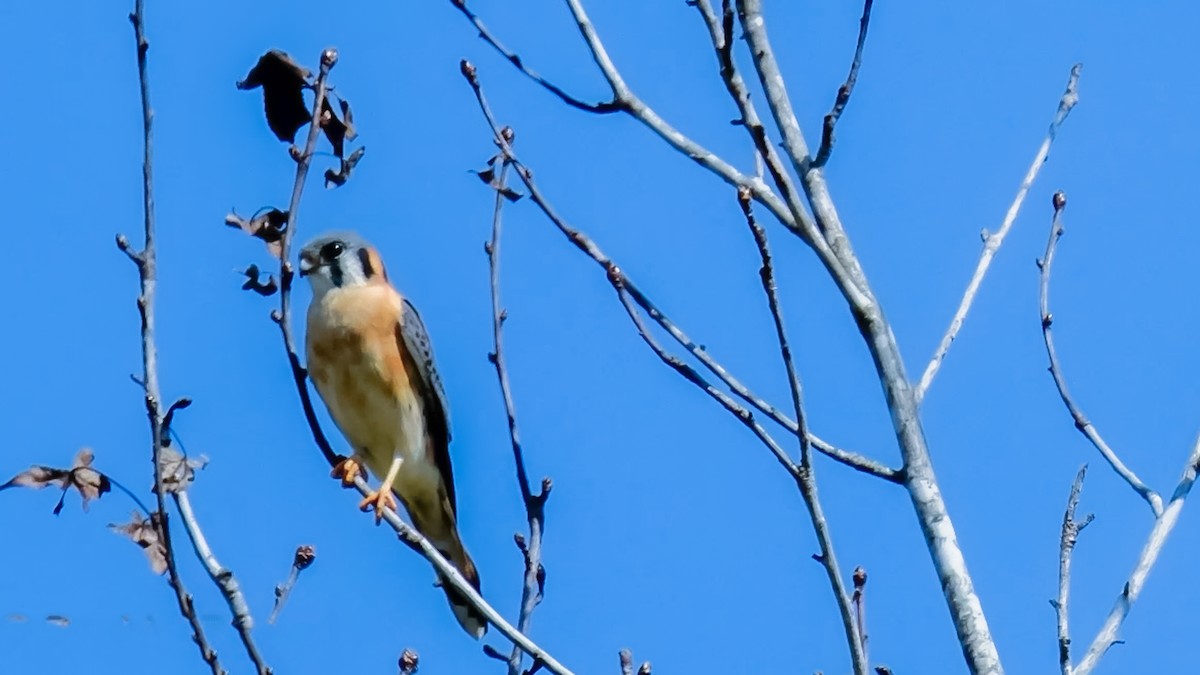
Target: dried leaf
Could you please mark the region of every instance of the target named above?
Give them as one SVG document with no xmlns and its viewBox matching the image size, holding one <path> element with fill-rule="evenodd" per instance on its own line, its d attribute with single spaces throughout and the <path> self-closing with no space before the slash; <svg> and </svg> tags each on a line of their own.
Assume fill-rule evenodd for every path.
<svg viewBox="0 0 1200 675">
<path fill-rule="evenodd" d="M 18 474 L 4 484 L 0 486 L 0 490 L 16 487 L 28 487 L 36 489 L 40 489 L 52 484 L 61 485 L 60 481 L 67 476 L 67 471 L 44 466 L 33 466 Z"/>
<path fill-rule="evenodd" d="M 98 499 L 103 494 L 111 490 L 111 485 L 107 477 L 103 474 L 91 467 L 94 455 L 90 449 L 84 448 L 77 453 L 72 468 L 69 473 L 69 484 L 77 489 L 80 493 L 84 511 L 88 511 L 88 502 L 93 499 Z M 65 491 L 67 486 L 63 486 Z"/>
<path fill-rule="evenodd" d="M 279 289 L 273 275 L 268 274 L 265 283 L 261 279 L 261 273 L 257 265 L 251 264 L 243 272 L 247 279 L 242 286 L 242 290 L 250 290 L 255 292 L 262 296 L 267 297 L 272 295 Z"/>
<path fill-rule="evenodd" d="M 355 135 L 349 125 L 338 118 L 332 107 L 328 96 L 322 101 L 321 129 L 332 146 L 334 155 L 340 159 L 344 157 L 344 144 L 347 139 L 353 139 Z M 343 110 L 348 110 L 348 106 L 342 101 Z"/>
<path fill-rule="evenodd" d="M 278 259 L 281 254 L 281 242 L 287 227 L 288 213 L 272 208 L 247 220 L 232 212 L 225 217 L 226 226 L 237 228 L 250 235 L 261 240 L 266 244 L 268 252 Z"/>
<path fill-rule="evenodd" d="M 342 121 L 346 128 L 345 139 L 351 141 L 357 138 L 357 132 L 353 121 L 353 117 L 349 102 L 344 99 L 339 99 L 339 106 L 342 112 Z"/>
<path fill-rule="evenodd" d="M 57 486 L 62 492 L 53 510 L 54 515 L 58 515 L 64 507 L 66 494 L 69 489 L 75 487 L 81 495 L 83 510 L 88 511 L 88 502 L 111 490 L 109 479 L 91 466 L 94 457 L 91 449 L 83 448 L 78 452 L 70 469 L 62 469 L 38 465 L 18 474 L 7 482 L 0 486 L 0 490 L 16 487 L 27 487 L 39 489 L 52 485 Z"/>
<path fill-rule="evenodd" d="M 190 407 L 193 401 L 189 398 L 183 397 L 178 399 L 170 405 L 163 419 L 160 431 L 160 442 L 163 447 L 171 445 L 172 426 L 176 412 Z"/>
<path fill-rule="evenodd" d="M 349 177 L 351 172 L 360 160 L 365 151 L 365 146 L 356 149 L 347 158 L 342 159 L 339 172 L 335 172 L 331 169 L 327 169 L 325 173 L 326 188 L 335 187 L 339 187 L 345 184 Z"/>
<path fill-rule="evenodd" d="M 488 161 L 489 168 L 482 170 L 468 170 L 472 173 L 476 175 L 487 185 L 501 194 L 511 202 L 515 202 L 522 198 L 524 195 L 508 186 L 501 184 L 495 165 L 500 156 L 493 156 Z"/>
<path fill-rule="evenodd" d="M 256 64 L 242 81 L 237 82 L 236 87 L 242 91 L 263 87 L 264 107 L 268 125 L 279 140 L 294 143 L 296 132 L 306 123 L 311 121 L 311 114 L 304 101 L 303 92 L 312 73 L 296 63 L 288 54 L 280 50 L 271 50 L 261 56 Z"/>
<path fill-rule="evenodd" d="M 176 493 L 186 490 L 195 478 L 195 470 L 204 468 L 208 462 L 207 457 L 190 458 L 172 447 L 164 446 L 159 449 L 159 459 L 164 491 Z"/>
<path fill-rule="evenodd" d="M 128 537 L 144 550 L 153 572 L 159 575 L 163 574 L 167 568 L 166 550 L 162 543 L 157 529 L 154 524 L 153 519 L 145 520 L 139 512 L 134 510 L 129 523 L 118 525 L 109 523 L 109 528 Z"/>
</svg>

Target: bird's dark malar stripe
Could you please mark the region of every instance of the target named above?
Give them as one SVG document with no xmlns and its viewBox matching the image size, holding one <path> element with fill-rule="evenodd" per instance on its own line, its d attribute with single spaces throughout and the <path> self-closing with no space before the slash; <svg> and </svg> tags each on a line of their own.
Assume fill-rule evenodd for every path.
<svg viewBox="0 0 1200 675">
<path fill-rule="evenodd" d="M 335 287 L 341 287 L 343 283 L 344 277 L 343 271 L 338 261 L 334 260 L 329 266 L 331 279 Z"/>
<path fill-rule="evenodd" d="M 363 272 L 364 278 L 369 279 L 374 276 L 375 272 L 371 259 L 370 251 L 365 248 L 359 248 L 357 251 L 357 255 L 361 263 Z"/>
</svg>

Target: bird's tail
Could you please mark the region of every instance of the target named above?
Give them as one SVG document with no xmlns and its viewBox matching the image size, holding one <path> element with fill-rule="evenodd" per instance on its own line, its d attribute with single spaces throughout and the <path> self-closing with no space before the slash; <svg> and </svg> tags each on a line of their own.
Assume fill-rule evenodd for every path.
<svg viewBox="0 0 1200 675">
<path fill-rule="evenodd" d="M 416 528 L 426 536 L 439 552 L 451 562 L 476 591 L 480 591 L 481 587 L 480 578 L 475 565 L 462 542 L 454 522 L 445 522 L 445 518 L 428 518 L 417 509 L 410 509 L 410 515 Z M 487 632 L 487 619 L 471 606 L 465 597 L 451 586 L 448 580 L 439 574 L 439 581 L 445 593 L 457 620 L 466 632 L 478 640 Z"/>
</svg>

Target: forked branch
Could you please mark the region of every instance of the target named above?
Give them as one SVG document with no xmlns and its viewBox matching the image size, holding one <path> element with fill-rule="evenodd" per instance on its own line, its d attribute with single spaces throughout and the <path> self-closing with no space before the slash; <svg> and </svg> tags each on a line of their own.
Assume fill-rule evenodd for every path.
<svg viewBox="0 0 1200 675">
<path fill-rule="evenodd" d="M 752 210 L 752 199 L 748 189 L 741 189 L 738 194 L 738 200 L 760 255 L 761 265 L 759 274 L 775 329 L 778 345 L 788 378 L 794 411 L 799 429 L 800 464 L 794 475 L 820 546 L 820 555 L 813 556 L 825 569 L 841 617 L 855 675 L 868 675 L 868 665 L 861 622 L 857 621 L 855 609 L 860 605 L 849 597 L 834 550 L 831 532 L 819 498 L 808 438 L 801 383 L 794 361 L 781 310 L 772 257 L 765 229 L 757 223 Z"/>
<path fill-rule="evenodd" d="M 1057 244 L 1063 233 L 1061 218 L 1066 205 L 1066 196 L 1061 192 L 1056 192 L 1053 199 L 1054 213 L 1045 255 L 1038 263 L 1040 274 L 1039 304 L 1044 339 L 1050 361 L 1050 371 L 1061 398 L 1076 426 L 1100 452 L 1113 470 L 1138 494 L 1148 503 L 1155 516 L 1155 521 L 1133 569 L 1118 595 L 1110 612 L 1079 663 L 1071 671 L 1072 675 L 1089 675 L 1112 646 L 1117 643 L 1120 629 L 1143 590 L 1147 579 L 1177 522 L 1185 502 L 1195 483 L 1200 465 L 1200 435 L 1196 439 L 1177 484 L 1165 505 L 1159 494 L 1144 484 L 1117 456 L 1071 398 L 1061 371 L 1051 332 L 1053 317 L 1048 307 L 1049 280 Z"/>
<path fill-rule="evenodd" d="M 739 397 L 793 433 L 798 433 L 798 425 L 746 387 L 694 341 L 657 306 L 616 263 L 609 258 L 588 235 L 571 227 L 558 215 L 532 179 L 532 174 L 520 161 L 507 143 L 496 141 L 530 193 L 530 198 L 573 245 L 604 269 L 610 283 L 641 309 Z M 772 441 L 764 440 L 764 431 L 748 410 L 714 387 L 689 366 L 681 374 L 705 391 L 755 432 L 785 468 L 792 472 L 795 463 Z M 895 482 L 901 482 L 900 473 L 865 457 L 834 447 L 814 437 L 813 447 L 837 460 L 864 472 Z M 484 98 L 474 66 L 464 60 L 462 64 L 463 74 L 471 85 L 486 119 L 499 140 L 501 130 Z M 666 363 L 679 371 L 678 357 L 671 357 Z M 613 269 L 618 273 L 614 281 Z M 664 351 L 659 357 L 668 356 Z"/>
<path fill-rule="evenodd" d="M 505 409 L 518 484 L 528 524 L 528 538 L 516 535 L 515 540 L 523 557 L 524 567 L 522 594 L 517 627 L 521 633 L 528 634 L 531 626 L 533 612 L 543 599 L 545 572 L 541 554 L 545 507 L 552 486 L 549 478 L 544 478 L 539 494 L 532 493 L 529 482 L 503 348 L 503 327 L 507 317 L 507 310 L 503 308 L 500 292 L 500 259 L 503 204 L 509 198 L 506 183 L 509 166 L 507 160 L 497 157 L 500 167 L 497 173 L 491 237 L 484 247 L 489 263 L 494 349 L 489 358 L 495 369 Z M 522 675 L 523 651 L 515 645 L 507 661 L 509 675 Z M 512 130 L 506 127 L 499 132 L 505 141 L 511 143 L 515 137 Z"/>
</svg>

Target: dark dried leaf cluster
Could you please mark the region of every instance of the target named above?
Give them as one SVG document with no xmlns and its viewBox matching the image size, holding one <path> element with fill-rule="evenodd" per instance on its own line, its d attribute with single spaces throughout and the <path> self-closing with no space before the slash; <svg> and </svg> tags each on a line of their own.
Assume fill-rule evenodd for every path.
<svg viewBox="0 0 1200 675">
<path fill-rule="evenodd" d="M 111 490 L 111 483 L 105 475 L 92 467 L 94 456 L 90 449 L 84 448 L 77 453 L 70 469 L 65 469 L 36 465 L 18 474 L 7 482 L 0 486 L 0 490 L 16 487 L 27 487 L 39 489 L 52 485 L 58 486 L 62 493 L 53 511 L 56 516 L 63 508 L 67 491 L 71 488 L 77 489 L 81 497 L 83 510 L 87 511 L 89 501 L 97 498 Z"/>
<path fill-rule="evenodd" d="M 341 119 L 336 115 L 328 96 L 322 103 L 321 125 L 322 131 L 332 147 L 333 153 L 339 160 L 339 170 L 327 169 L 324 174 L 326 188 L 339 187 L 348 180 L 353 169 L 361 159 L 365 151 L 365 147 L 360 147 L 354 150 L 347 156 L 345 152 L 345 142 L 354 140 L 357 135 L 349 102 L 339 97 L 339 105 L 342 115 Z"/>
<path fill-rule="evenodd" d="M 267 297 L 272 295 L 278 291 L 278 285 L 273 275 L 268 274 L 265 283 L 261 277 L 261 271 L 257 265 L 250 264 L 243 272 L 247 279 L 242 285 L 242 289 L 253 291 L 262 296 Z"/>
<path fill-rule="evenodd" d="M 277 259 L 281 254 L 281 242 L 287 227 L 288 216 L 286 212 L 271 208 L 259 214 L 248 220 L 239 216 L 236 212 L 232 212 L 226 216 L 225 221 L 226 225 L 237 228 L 250 235 L 263 241 L 266 245 L 269 253 Z"/>
<path fill-rule="evenodd" d="M 307 87 L 311 72 L 298 64 L 284 51 L 272 50 L 261 56 L 256 64 L 242 81 L 237 82 L 236 87 L 241 90 L 250 90 L 262 87 L 264 96 L 264 109 L 269 127 L 279 140 L 293 143 L 298 130 L 311 120 L 311 114 L 304 101 L 303 90 Z"/>
<path fill-rule="evenodd" d="M 134 510 L 130 522 L 123 524 L 109 524 L 109 528 L 126 536 L 143 549 L 154 573 L 160 575 L 167 571 L 167 552 L 153 517 L 149 519 L 144 519 L 139 511 Z"/>
<path fill-rule="evenodd" d="M 341 159 L 339 170 L 336 172 L 331 169 L 327 169 L 324 175 L 326 188 L 335 187 L 339 187 L 344 184 L 349 178 L 351 172 L 357 164 L 365 152 L 365 147 L 359 147 L 352 152 L 348 157 Z"/>
</svg>

